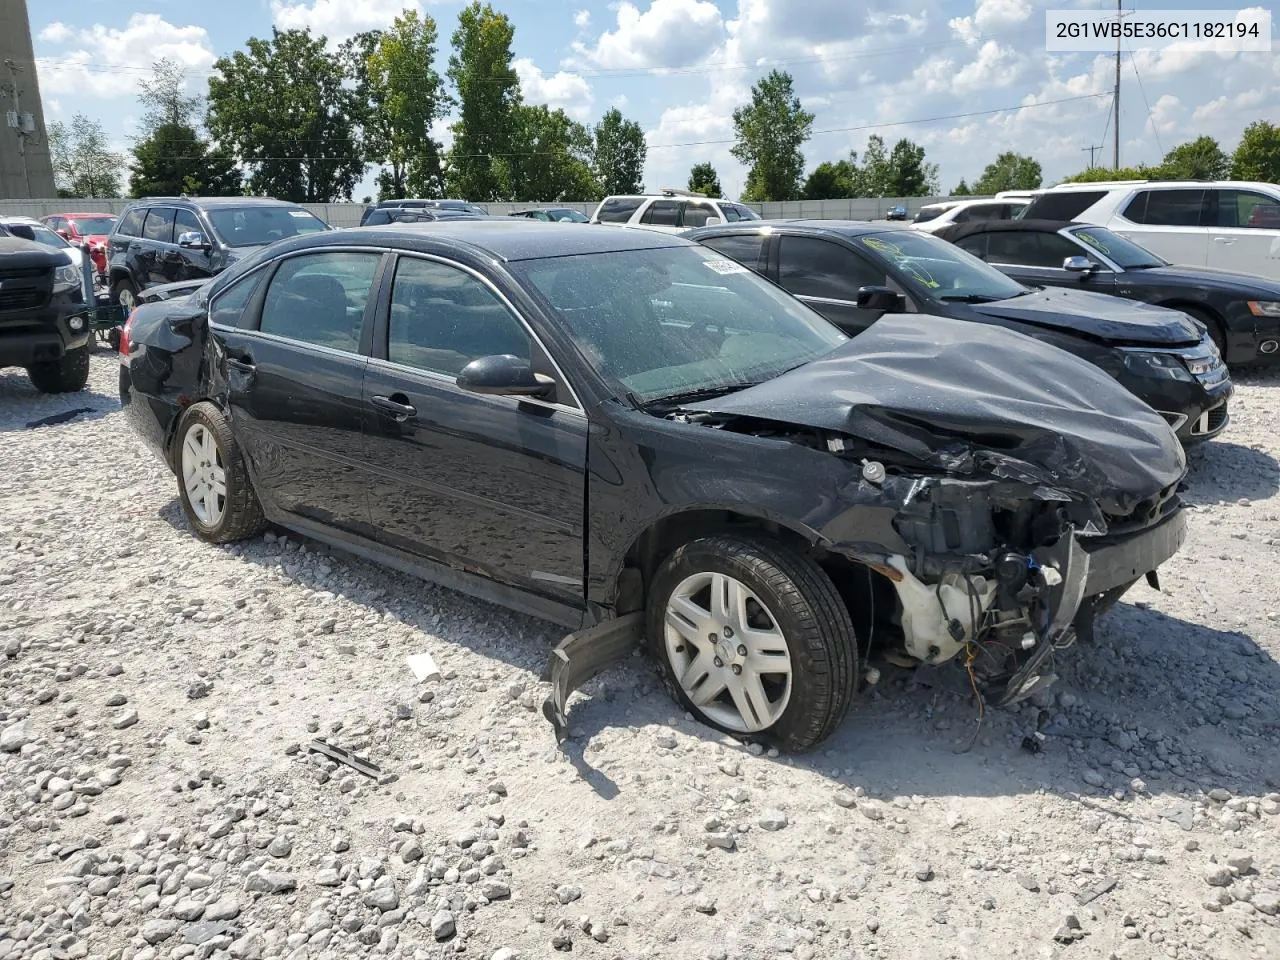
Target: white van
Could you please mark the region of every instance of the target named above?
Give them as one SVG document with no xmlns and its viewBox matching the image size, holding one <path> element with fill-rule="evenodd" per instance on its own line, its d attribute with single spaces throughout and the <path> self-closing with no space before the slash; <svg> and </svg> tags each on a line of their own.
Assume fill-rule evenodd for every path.
<svg viewBox="0 0 1280 960">
<path fill-rule="evenodd" d="M 1025 211 L 1024 218 L 1086 222 L 1103 226 L 1177 264 L 1225 269 L 1280 280 L 1280 187 L 1270 183 L 1223 181 L 1154 181 L 1138 180 L 1058 185 L 1041 192 Z"/>
</svg>

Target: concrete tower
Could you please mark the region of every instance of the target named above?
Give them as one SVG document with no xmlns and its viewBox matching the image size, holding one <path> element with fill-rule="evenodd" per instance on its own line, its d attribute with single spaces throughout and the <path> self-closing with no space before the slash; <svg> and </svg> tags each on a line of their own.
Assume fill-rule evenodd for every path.
<svg viewBox="0 0 1280 960">
<path fill-rule="evenodd" d="M 37 80 L 26 0 L 0 0 L 0 199 L 43 199 L 56 197 L 47 133 Z"/>
</svg>

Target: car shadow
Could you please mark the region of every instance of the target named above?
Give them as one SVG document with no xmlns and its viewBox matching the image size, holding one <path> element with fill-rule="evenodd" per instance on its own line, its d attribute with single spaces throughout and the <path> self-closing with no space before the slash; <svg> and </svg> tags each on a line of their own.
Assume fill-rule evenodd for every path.
<svg viewBox="0 0 1280 960">
<path fill-rule="evenodd" d="M 569 704 L 570 737 L 559 749 L 588 787 L 604 799 L 625 798 L 627 791 L 608 775 L 611 745 L 622 739 L 670 728 L 679 743 L 716 743 L 729 753 L 753 754 L 880 797 L 941 796 L 980 797 L 1019 795 L 1042 790 L 1082 800 L 1135 795 L 1135 780 L 1145 796 L 1173 800 L 1221 785 L 1248 797 L 1280 789 L 1280 771 L 1271 754 L 1280 725 L 1280 665 L 1247 635 L 1173 618 L 1139 603 L 1121 603 L 1099 620 L 1094 639 L 1058 654 L 1054 669 L 1061 679 L 1043 697 L 1007 708 L 979 707 L 958 664 L 949 669 L 909 670 L 879 664 L 880 682 L 864 687 L 839 730 L 810 754 L 781 754 L 739 741 L 699 722 L 672 702 L 649 658 L 638 655 L 622 660 L 586 684 Z M 247 562 L 283 572 L 287 580 L 309 591 L 332 591 L 340 579 L 344 597 L 374 615 L 393 618 L 426 634 L 437 655 L 442 644 L 459 646 L 527 672 L 524 684 L 541 705 L 551 649 L 564 637 L 563 629 L 419 580 L 296 535 L 273 531 L 274 544 L 255 539 L 223 548 Z M 191 535 L 179 501 L 173 498 L 158 513 L 176 529 Z M 301 548 L 324 559 L 320 564 L 304 563 Z M 551 724 L 544 724 L 549 750 L 555 742 Z"/>
<path fill-rule="evenodd" d="M 1265 500 L 1280 491 L 1280 463 L 1274 457 L 1262 450 L 1222 440 L 1215 440 L 1193 447 L 1188 454 L 1188 468 L 1187 486 L 1182 495 L 1183 501 L 1200 506 L 1228 500 Z"/>
</svg>

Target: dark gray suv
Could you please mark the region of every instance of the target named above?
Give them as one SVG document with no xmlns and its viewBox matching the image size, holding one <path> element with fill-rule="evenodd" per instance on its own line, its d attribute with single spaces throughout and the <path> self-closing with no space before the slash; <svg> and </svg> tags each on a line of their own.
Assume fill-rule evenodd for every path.
<svg viewBox="0 0 1280 960">
<path fill-rule="evenodd" d="M 270 198 L 234 197 L 210 198 L 157 198 L 143 199 L 127 207 L 108 238 L 107 269 L 112 301 L 131 311 L 138 294 L 151 286 L 209 278 L 261 247 L 284 238 L 330 229 L 327 223 L 295 204 Z"/>
</svg>

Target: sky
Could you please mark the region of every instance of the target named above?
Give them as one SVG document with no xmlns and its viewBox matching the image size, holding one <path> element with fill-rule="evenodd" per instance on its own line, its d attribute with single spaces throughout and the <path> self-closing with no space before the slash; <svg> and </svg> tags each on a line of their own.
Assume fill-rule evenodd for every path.
<svg viewBox="0 0 1280 960">
<path fill-rule="evenodd" d="M 947 192 L 963 178 L 971 183 L 1000 151 L 1013 150 L 1038 159 L 1048 184 L 1088 166 L 1090 146 L 1101 147 L 1097 162 L 1110 164 L 1112 141 L 1109 122 L 1115 56 L 1101 53 L 1045 53 L 1045 9 L 1099 8 L 1103 1 L 975 0 L 705 0 L 491 0 L 515 24 L 514 55 L 525 101 L 560 107 L 577 120 L 594 124 L 612 105 L 643 126 L 649 145 L 645 187 L 685 186 L 692 164 L 712 162 L 727 196 L 738 196 L 747 172 L 730 154 L 733 110 L 749 100 L 751 84 L 775 67 L 792 73 L 796 93 L 814 117 L 814 135 L 804 148 L 807 169 L 864 149 L 868 136 L 877 132 L 890 144 L 905 136 L 924 146 Z M 136 85 L 157 58 L 175 58 L 187 70 L 190 91 L 203 92 L 214 61 L 276 28 L 310 28 L 336 44 L 357 31 L 386 26 L 406 6 L 435 17 L 443 41 L 438 66 L 442 72 L 461 3 L 430 0 L 116 0 L 112 3 L 28 2 L 46 120 L 68 119 L 79 112 L 101 121 L 120 150 L 128 150 L 137 120 Z M 1122 64 L 1121 163 L 1157 162 L 1169 148 L 1201 134 L 1211 134 L 1230 153 L 1247 123 L 1280 115 L 1280 47 L 1273 53 L 1222 53 L 1191 47 L 1182 49 L 1125 51 Z M 1215 9 L 1222 0 L 1159 0 L 1138 9 Z M 355 193 L 373 193 L 370 177 Z M 438 130 L 448 146 L 447 124 Z"/>
</svg>

